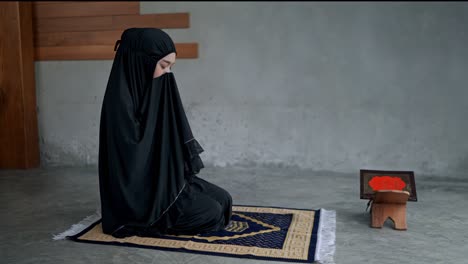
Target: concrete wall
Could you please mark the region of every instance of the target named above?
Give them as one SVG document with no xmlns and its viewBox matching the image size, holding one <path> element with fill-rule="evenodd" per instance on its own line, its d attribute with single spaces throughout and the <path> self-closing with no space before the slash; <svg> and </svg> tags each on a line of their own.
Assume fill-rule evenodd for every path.
<svg viewBox="0 0 468 264">
<path fill-rule="evenodd" d="M 176 42 L 199 42 L 200 58 L 196 60 L 179 60 L 174 68 L 180 91 L 194 134 L 205 149 L 202 157 L 206 165 L 216 165 L 270 163 L 341 172 L 356 172 L 361 168 L 413 170 L 417 173 L 464 176 L 468 166 L 467 116 L 468 112 L 468 3 L 346 3 L 306 2 L 302 3 L 194 2 L 141 2 L 141 13 L 176 12 L 191 12 L 191 29 L 166 30 Z M 45 166 L 97 164 L 100 107 L 112 61 L 36 62 L 36 70 L 42 162 Z"/>
</svg>

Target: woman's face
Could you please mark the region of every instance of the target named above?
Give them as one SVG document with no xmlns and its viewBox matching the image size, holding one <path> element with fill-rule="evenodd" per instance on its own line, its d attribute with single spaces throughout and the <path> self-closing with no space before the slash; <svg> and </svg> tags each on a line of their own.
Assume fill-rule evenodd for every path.
<svg viewBox="0 0 468 264">
<path fill-rule="evenodd" d="M 174 52 L 169 54 L 157 62 L 157 63 L 153 76 L 153 78 L 156 78 L 166 73 L 171 71 L 171 67 L 175 64 L 176 56 L 176 55 Z"/>
</svg>

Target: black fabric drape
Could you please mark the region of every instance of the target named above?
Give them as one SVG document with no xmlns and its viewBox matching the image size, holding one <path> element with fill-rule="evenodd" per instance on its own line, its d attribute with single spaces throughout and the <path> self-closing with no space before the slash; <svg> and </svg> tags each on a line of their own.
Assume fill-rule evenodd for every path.
<svg viewBox="0 0 468 264">
<path fill-rule="evenodd" d="M 198 173 L 204 166 L 199 154 L 204 150 L 193 136 L 188 122 L 173 73 L 166 73 L 157 78 L 152 78 L 158 60 L 175 51 L 175 45 L 167 34 L 161 30 L 152 28 L 131 28 L 123 32 L 114 60 L 104 96 L 101 113 L 99 137 L 99 182 L 103 233 L 112 234 L 124 227 L 130 226 L 147 228 L 161 219 L 177 198 L 193 175 Z"/>
</svg>

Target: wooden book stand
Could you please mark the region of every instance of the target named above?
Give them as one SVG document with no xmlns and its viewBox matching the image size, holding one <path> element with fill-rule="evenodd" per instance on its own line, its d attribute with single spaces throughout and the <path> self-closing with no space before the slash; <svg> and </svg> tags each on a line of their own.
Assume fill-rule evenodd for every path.
<svg viewBox="0 0 468 264">
<path fill-rule="evenodd" d="M 406 191 L 388 190 L 380 190 L 375 192 L 371 208 L 371 227 L 376 228 L 382 228 L 385 221 L 389 218 L 394 222 L 394 229 L 399 230 L 407 230 L 406 217 L 406 206 L 410 193 Z"/>
</svg>

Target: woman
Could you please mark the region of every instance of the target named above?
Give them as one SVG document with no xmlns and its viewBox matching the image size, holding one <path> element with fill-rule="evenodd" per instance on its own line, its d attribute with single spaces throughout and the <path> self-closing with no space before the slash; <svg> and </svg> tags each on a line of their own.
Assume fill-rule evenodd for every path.
<svg viewBox="0 0 468 264">
<path fill-rule="evenodd" d="M 135 235 L 140 236 L 157 236 L 162 234 L 189 235 L 221 230 L 228 225 L 232 211 L 232 198 L 227 191 L 196 176 L 204 166 L 199 154 L 204 151 L 193 135 L 184 110 L 173 74 L 170 70 L 176 59 L 175 45 L 169 36 L 161 30 L 153 28 L 131 28 L 124 31 L 116 46 L 120 43 L 114 59 L 102 106 L 99 142 L 99 177 L 102 223 L 103 232 L 119 238 Z"/>
</svg>

